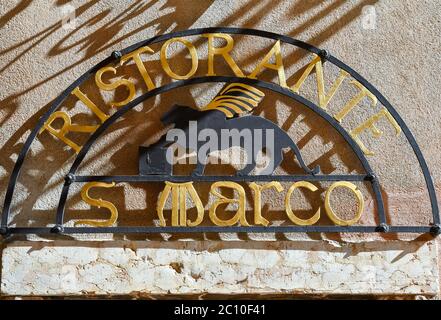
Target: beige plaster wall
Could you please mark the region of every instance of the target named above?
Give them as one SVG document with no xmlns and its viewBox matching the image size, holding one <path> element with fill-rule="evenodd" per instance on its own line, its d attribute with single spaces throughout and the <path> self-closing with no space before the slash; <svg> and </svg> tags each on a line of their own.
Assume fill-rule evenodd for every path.
<svg viewBox="0 0 441 320">
<path fill-rule="evenodd" d="M 209 1 L 201 0 L 125 1 L 8 1 L 0 2 L 0 125 L 0 200 L 3 201 L 7 183 L 17 154 L 30 131 L 55 97 L 85 71 L 113 51 L 158 34 L 198 27 L 231 26 L 254 28 L 284 34 L 326 49 L 351 66 L 378 88 L 396 108 L 415 135 L 430 167 L 438 190 L 441 177 L 440 157 L 439 102 L 440 19 L 441 5 L 436 0 L 416 1 L 382 0 L 348 1 Z M 190 91 L 182 89 L 145 103 L 127 116 L 123 124 L 108 132 L 88 157 L 81 171 L 96 174 L 137 174 L 137 146 L 152 142 L 159 129 L 158 117 L 175 102 L 201 106 L 219 87 L 203 87 Z M 391 128 L 383 123 L 384 136 L 371 145 L 378 154 L 371 159 L 374 169 L 382 177 L 389 221 L 399 224 L 426 225 L 431 222 L 430 209 L 421 174 L 416 170 L 417 163 L 403 137 L 395 137 Z M 47 134 L 42 134 L 24 165 L 13 208 L 12 224 L 23 226 L 47 225 L 53 218 L 63 178 L 74 154 Z M 360 170 L 354 158 L 336 134 L 328 129 L 317 117 L 300 106 L 291 107 L 291 102 L 268 92 L 268 98 L 257 112 L 278 123 L 289 131 L 296 141 L 301 141 L 308 162 L 321 165 L 325 173 L 356 172 Z M 109 195 L 130 214 L 120 216 L 121 224 L 134 225 L 152 217 L 148 212 L 154 207 L 159 187 L 134 185 L 123 190 L 121 185 Z M 248 73 L 256 63 L 256 59 L 267 51 L 270 43 L 237 37 L 234 58 Z M 404 252 L 409 240 L 414 240 L 415 236 L 370 237 L 354 235 L 288 235 L 281 238 L 318 240 L 325 238 L 342 242 L 401 239 Z M 308 61 L 308 57 L 287 48 L 285 52 L 288 77 L 292 82 L 296 77 L 295 71 Z M 82 203 L 78 193 L 73 193 L 67 217 L 68 224 L 80 215 L 89 217 L 99 211 L 81 212 L 89 207 Z M 76 7 L 76 29 L 64 29 L 60 22 L 63 7 L 66 3 Z M 363 29 L 363 7 L 373 4 L 377 16 L 375 30 Z M 370 114 L 368 100 L 362 104 L 366 111 L 348 118 L 344 126 L 350 129 Z M 100 95 L 90 82 L 82 88 L 94 99 L 104 105 L 108 97 Z M 367 211 L 362 223 L 374 223 L 375 209 L 366 191 Z M 347 95 L 337 95 L 329 110 L 335 112 L 354 90 L 348 90 Z M 307 215 L 318 202 L 298 199 Z M 139 79 L 133 66 L 126 66 L 123 71 L 139 84 Z M 152 57 L 149 65 L 154 76 L 159 73 L 158 57 Z M 306 97 L 316 98 L 312 81 L 303 93 Z M 79 108 L 75 101 L 68 100 L 63 107 L 70 112 Z M 336 68 L 326 67 L 326 76 L 331 79 L 337 75 Z M 267 200 L 276 208 L 284 203 L 270 195 Z M 237 238 L 251 243 L 260 239 L 251 235 Z M 75 120 L 81 122 L 91 121 L 92 116 L 76 116 Z M 287 164 L 283 169 L 287 172 L 299 169 Z M 222 235 L 220 239 L 238 239 L 233 235 Z M 204 44 L 196 41 L 199 51 L 204 52 Z M 416 241 L 431 241 L 430 237 L 419 237 Z M 168 240 L 178 240 L 187 237 L 179 235 Z M 208 240 L 219 240 L 218 236 L 208 236 Z M 220 66 L 219 70 L 228 72 L 227 66 Z M 202 241 L 205 237 L 197 236 L 193 240 Z M 136 236 L 127 240 L 145 240 Z M 201 65 L 207 59 L 201 54 Z M 275 211 L 274 218 L 280 217 L 280 212 Z M 163 79 L 156 77 L 157 83 L 163 83 Z M 97 240 L 110 238 L 98 235 Z M 352 210 L 348 204 L 341 209 Z M 270 235 L 267 240 L 280 239 Z M 325 218 L 321 223 L 330 223 Z"/>
</svg>

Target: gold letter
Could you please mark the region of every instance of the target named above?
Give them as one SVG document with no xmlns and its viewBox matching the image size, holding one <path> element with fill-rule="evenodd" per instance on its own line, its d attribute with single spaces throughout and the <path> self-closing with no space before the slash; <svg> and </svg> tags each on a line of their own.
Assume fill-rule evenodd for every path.
<svg viewBox="0 0 441 320">
<path fill-rule="evenodd" d="M 198 225 L 202 222 L 204 214 L 204 208 L 200 199 L 194 187 L 192 182 L 180 183 L 174 183 L 166 181 L 166 185 L 159 199 L 157 207 L 157 211 L 161 226 L 166 226 L 166 224 L 163 213 L 166 201 L 172 191 L 172 226 L 188 226 L 192 227 Z M 187 191 L 197 210 L 197 219 L 193 222 L 187 219 L 186 208 Z M 179 210 L 179 216 L 177 215 Z"/>
<path fill-rule="evenodd" d="M 263 68 L 267 68 L 278 71 L 279 83 L 282 87 L 288 87 L 286 82 L 285 69 L 284 71 L 283 61 L 281 53 L 281 49 L 280 40 L 278 40 L 267 54 L 263 59 L 256 67 L 252 73 L 247 78 L 255 79 L 257 78 L 257 74 L 259 74 Z M 273 55 L 275 56 L 275 64 L 269 63 L 270 60 Z"/>
<path fill-rule="evenodd" d="M 163 210 L 165 206 L 165 202 L 166 202 L 171 190 L 171 187 L 172 183 L 168 182 L 167 181 L 165 187 L 160 196 L 157 205 L 157 210 L 158 216 L 160 220 L 160 226 L 166 226 L 166 224 L 163 213 Z M 172 224 L 178 225 L 177 220 L 177 208 L 175 211 L 174 207 L 175 203 L 176 205 L 176 200 L 172 200 Z"/>
<path fill-rule="evenodd" d="M 280 192 L 284 191 L 282 185 L 278 182 L 273 181 L 264 185 L 259 185 L 254 182 L 249 185 L 250 187 L 254 192 L 254 220 L 255 224 L 259 225 L 260 224 L 265 226 L 269 226 L 269 221 L 262 216 L 261 211 L 261 195 L 262 191 L 266 189 L 274 188 L 278 191 L 276 192 Z"/>
<path fill-rule="evenodd" d="M 306 79 L 311 73 L 315 66 L 316 72 L 317 86 L 319 101 L 319 106 L 324 109 L 325 109 L 334 95 L 345 79 L 349 75 L 345 70 L 340 70 L 340 74 L 333 84 L 327 95 L 325 93 L 324 80 L 324 75 L 322 61 L 319 56 L 315 55 L 315 57 L 312 61 L 306 68 L 304 72 L 300 78 L 297 82 L 291 89 L 293 92 L 298 94 L 301 86 L 302 86 Z"/>
<path fill-rule="evenodd" d="M 154 84 L 149 75 L 140 56 L 143 53 L 155 53 L 152 49 L 147 46 L 138 49 L 126 55 L 121 58 L 120 63 L 121 65 L 130 59 L 133 59 L 149 91 L 156 88 L 155 84 Z"/>
<path fill-rule="evenodd" d="M 182 38 L 172 38 L 165 42 L 161 49 L 160 58 L 162 66 L 164 70 L 171 78 L 179 80 L 188 79 L 196 73 L 198 66 L 198 58 L 196 49 L 192 43 Z M 169 45 L 174 42 L 180 42 L 186 46 L 189 50 L 192 62 L 192 68 L 187 74 L 182 76 L 177 74 L 172 71 L 167 61 L 167 50 Z"/>
<path fill-rule="evenodd" d="M 300 181 L 293 184 L 289 189 L 286 195 L 285 200 L 285 206 L 286 212 L 290 220 L 294 223 L 301 226 L 314 225 L 320 218 L 320 207 L 316 212 L 312 218 L 306 219 L 301 219 L 296 216 L 293 212 L 290 204 L 291 196 L 295 189 L 302 187 L 314 192 L 318 190 L 316 186 L 309 182 L 305 181 Z"/>
<path fill-rule="evenodd" d="M 221 55 L 228 64 L 233 71 L 236 76 L 241 77 L 245 77 L 243 73 L 238 66 L 231 57 L 229 53 L 233 48 L 234 44 L 234 40 L 230 35 L 218 33 L 212 34 L 207 34 L 203 36 L 208 38 L 208 71 L 207 76 L 215 76 L 214 67 L 214 55 Z M 227 43 L 225 47 L 218 48 L 214 47 L 214 38 L 220 38 L 225 39 Z"/>
<path fill-rule="evenodd" d="M 350 182 L 340 181 L 341 182 L 336 182 L 330 186 L 326 193 L 325 198 L 325 206 L 326 212 L 330 219 L 337 225 L 343 226 L 347 226 L 355 224 L 360 219 L 362 214 L 364 210 L 364 201 L 362 193 L 358 190 L 356 186 Z M 331 192 L 338 187 L 343 187 L 347 188 L 353 192 L 357 198 L 358 202 L 358 210 L 354 218 L 350 220 L 344 220 L 339 218 L 334 212 L 331 206 L 330 200 Z"/>
<path fill-rule="evenodd" d="M 80 151 L 81 147 L 65 136 L 71 131 L 76 132 L 89 132 L 87 133 L 94 132 L 99 126 L 91 126 L 71 125 L 71 119 L 67 113 L 62 111 L 57 111 L 50 115 L 49 119 L 46 121 L 40 131 L 41 134 L 45 130 L 47 130 L 53 135 L 61 140 L 72 148 L 77 153 Z M 57 119 L 63 119 L 63 124 L 61 129 L 57 130 L 50 125 Z"/>
<path fill-rule="evenodd" d="M 111 72 L 116 75 L 117 70 L 112 67 L 104 67 L 97 71 L 95 78 L 96 83 L 99 88 L 103 90 L 109 91 L 114 90 L 121 86 L 124 86 L 128 89 L 129 93 L 128 97 L 124 100 L 119 102 L 112 102 L 110 106 L 114 106 L 118 107 L 123 106 L 132 100 L 135 95 L 135 87 L 133 83 L 125 79 L 121 79 L 108 84 L 104 83 L 101 78 L 105 72 Z"/>
<path fill-rule="evenodd" d="M 351 137 L 355 140 L 362 150 L 366 155 L 374 155 L 374 153 L 366 148 L 366 147 L 362 142 L 359 137 L 362 131 L 363 131 L 369 128 L 375 138 L 379 138 L 384 133 L 378 129 L 374 124 L 384 117 L 391 123 L 394 128 L 396 132 L 397 136 L 402 132 L 400 127 L 393 117 L 384 107 L 381 111 L 374 115 L 365 122 L 358 127 L 354 129 L 350 133 Z"/>
<path fill-rule="evenodd" d="M 211 193 L 219 198 L 213 204 L 209 210 L 209 214 L 210 218 L 215 225 L 220 226 L 231 226 L 235 224 L 239 221 L 242 226 L 249 226 L 245 216 L 245 191 L 242 186 L 238 184 L 233 182 L 229 182 L 221 181 L 213 184 L 210 189 Z M 216 210 L 219 205 L 224 204 L 228 204 L 231 203 L 238 203 L 238 209 L 234 217 L 230 219 L 225 221 L 220 219 L 216 216 Z M 237 191 L 239 195 L 239 199 L 233 199 L 227 198 L 214 189 L 222 187 L 226 187 L 231 188 Z"/>
<path fill-rule="evenodd" d="M 359 94 L 352 98 L 340 112 L 333 117 L 338 121 L 341 122 L 344 117 L 346 117 L 349 112 L 359 103 L 363 100 L 363 98 L 367 96 L 372 102 L 372 107 L 376 106 L 377 102 L 378 102 L 376 97 L 368 90 L 361 84 L 358 81 L 354 80 L 350 82 L 350 83 L 354 85 L 360 89 L 360 90 Z"/>
<path fill-rule="evenodd" d="M 76 221 L 74 225 L 76 226 L 80 224 L 85 224 L 98 227 L 108 227 L 113 225 L 117 221 L 118 215 L 118 210 L 111 202 L 100 199 L 95 199 L 90 197 L 88 193 L 91 188 L 96 187 L 101 187 L 108 188 L 116 186 L 114 182 L 110 183 L 96 182 L 89 182 L 83 186 L 81 192 L 81 196 L 84 201 L 92 206 L 97 206 L 98 208 L 103 207 L 107 208 L 110 211 L 111 215 L 109 219 L 104 221 L 94 220 L 82 220 Z"/>
<path fill-rule="evenodd" d="M 102 123 L 107 120 L 109 116 L 100 110 L 85 94 L 81 91 L 79 87 L 77 87 L 71 92 L 80 100 L 100 119 Z"/>
</svg>

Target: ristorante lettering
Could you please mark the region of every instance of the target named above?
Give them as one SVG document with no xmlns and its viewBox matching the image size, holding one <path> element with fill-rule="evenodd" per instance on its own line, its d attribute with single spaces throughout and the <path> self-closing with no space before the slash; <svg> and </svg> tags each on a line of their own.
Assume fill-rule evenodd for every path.
<svg viewBox="0 0 441 320">
<path fill-rule="evenodd" d="M 325 87 L 325 78 L 322 57 L 315 55 L 311 58 L 311 62 L 304 67 L 300 77 L 293 83 L 287 83 L 287 79 L 280 41 L 276 41 L 265 55 L 261 57 L 256 66 L 249 74 L 245 73 L 231 55 L 234 49 L 234 40 L 231 35 L 220 33 L 210 33 L 202 36 L 207 42 L 207 76 L 213 76 L 220 75 L 216 68 L 216 64 L 223 60 L 229 67 L 234 76 L 253 79 L 258 79 L 263 72 L 273 72 L 277 77 L 279 85 L 290 90 L 295 93 L 300 93 L 305 81 L 311 74 L 315 73 L 317 88 L 317 105 L 325 110 L 332 99 L 348 77 L 348 73 L 343 69 L 327 91 Z M 160 60 L 164 77 L 172 80 L 185 80 L 195 76 L 201 66 L 198 50 L 192 42 L 184 38 L 172 38 L 165 42 L 160 49 Z M 124 98 L 118 101 L 110 101 L 109 106 L 118 108 L 132 101 L 136 95 L 136 84 L 121 73 L 119 67 L 105 66 L 96 72 L 95 83 L 98 89 L 105 91 L 125 90 L 126 94 Z M 62 141 L 78 153 L 81 148 L 79 144 L 68 137 L 69 132 L 77 132 L 90 133 L 96 130 L 97 124 L 83 125 L 74 124 L 70 116 L 65 111 L 56 111 L 46 122 L 41 132 L 47 131 Z M 387 109 L 383 109 L 351 130 L 350 134 L 366 155 L 373 155 L 374 151 L 368 149 L 360 136 L 364 133 L 371 133 L 374 138 L 378 138 L 383 134 L 375 125 L 385 119 L 393 128 L 398 136 L 401 132 L 401 128 Z M 133 62 L 142 78 L 147 91 L 154 90 L 156 86 L 149 72 L 148 62 L 142 57 L 155 54 L 154 50 L 148 46 L 144 46 L 120 58 L 119 66 Z M 377 106 L 378 100 L 369 90 L 356 80 L 351 80 L 350 84 L 357 90 L 356 94 L 332 116 L 339 122 L 343 122 L 351 112 L 355 112 L 364 98 L 369 98 L 372 110 Z M 191 66 L 185 74 L 179 74 L 172 69 L 168 52 L 170 46 L 175 43 L 183 45 L 191 60 Z M 78 87 L 71 92 L 89 109 L 93 112 L 102 124 L 109 116 Z M 117 75 L 119 79 L 106 82 L 103 78 L 108 75 Z M 52 124 L 56 120 L 62 120 L 61 128 L 56 129 Z M 219 40 L 226 42 L 222 47 L 214 44 Z"/>
</svg>

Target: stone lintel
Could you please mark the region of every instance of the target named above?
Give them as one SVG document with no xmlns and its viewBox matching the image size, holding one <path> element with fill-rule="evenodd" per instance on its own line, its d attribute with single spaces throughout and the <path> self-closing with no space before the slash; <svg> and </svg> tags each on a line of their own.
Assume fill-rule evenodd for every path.
<svg viewBox="0 0 441 320">
<path fill-rule="evenodd" d="M 438 291 L 439 282 L 436 242 L 379 241 L 362 243 L 343 243 L 324 241 L 297 241 L 263 242 L 241 241 L 189 241 L 167 242 L 154 241 L 74 242 L 65 241 L 43 242 L 18 241 L 9 243 L 2 251 L 1 294 L 5 296 L 47 296 L 88 294 L 92 295 L 181 294 L 189 295 L 200 294 L 302 294 L 339 295 L 344 294 L 371 295 L 414 295 L 435 296 Z"/>
</svg>

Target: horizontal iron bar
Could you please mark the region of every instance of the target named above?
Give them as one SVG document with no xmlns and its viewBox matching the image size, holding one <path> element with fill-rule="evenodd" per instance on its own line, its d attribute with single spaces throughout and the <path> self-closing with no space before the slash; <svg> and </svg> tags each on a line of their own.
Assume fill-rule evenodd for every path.
<svg viewBox="0 0 441 320">
<path fill-rule="evenodd" d="M 259 175 L 237 176 L 180 176 L 158 175 L 149 175 L 147 176 L 74 176 L 73 182 L 90 182 L 94 181 L 105 182 L 162 182 L 166 181 L 175 182 L 186 182 L 190 181 L 199 182 L 234 181 L 254 182 L 255 181 L 336 181 L 366 181 L 370 179 L 370 175 Z"/>
<path fill-rule="evenodd" d="M 424 233 L 428 233 L 432 232 L 432 226 L 427 227 L 423 226 L 389 226 L 389 228 L 388 232 L 391 233 L 419 233 L 423 234 Z"/>
<path fill-rule="evenodd" d="M 67 227 L 63 229 L 62 234 L 82 234 L 105 233 L 121 234 L 146 233 L 299 233 L 303 232 L 324 233 L 371 233 L 380 232 L 378 227 L 374 226 L 282 226 L 277 226 L 263 227 L 259 226 L 247 227 L 238 226 L 228 227 L 209 226 L 191 227 L 152 227 Z M 48 227 L 29 227 L 25 228 L 19 227 L 8 228 L 8 234 L 49 234 L 54 233 L 52 228 Z M 391 226 L 387 233 L 415 233 L 422 234 L 431 232 L 432 227 L 428 226 Z"/>
</svg>

